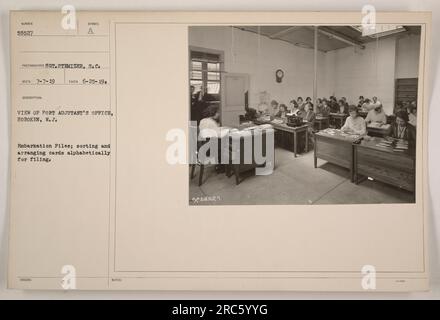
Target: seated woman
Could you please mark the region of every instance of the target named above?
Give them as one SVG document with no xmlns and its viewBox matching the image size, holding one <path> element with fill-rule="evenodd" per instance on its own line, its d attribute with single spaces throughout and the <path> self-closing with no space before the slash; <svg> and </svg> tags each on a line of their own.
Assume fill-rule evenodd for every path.
<svg viewBox="0 0 440 320">
<path fill-rule="evenodd" d="M 397 112 L 396 113 L 396 118 L 394 123 L 393 123 L 391 132 L 390 136 L 393 138 L 398 139 L 402 139 L 406 140 L 410 143 L 415 143 L 416 139 L 416 131 L 415 127 L 410 124 L 408 115 L 406 111 L 401 110 Z"/>
<path fill-rule="evenodd" d="M 304 119 L 302 120 L 309 122 L 313 124 L 315 119 L 315 114 L 313 110 L 313 106 L 311 102 L 305 104 L 304 110 L 301 114 L 300 116 Z"/>
<path fill-rule="evenodd" d="M 362 107 L 364 103 L 364 98 L 363 96 L 359 96 L 358 106 L 357 104 L 358 109 L 362 109 Z"/>
<path fill-rule="evenodd" d="M 331 110 L 332 113 L 339 113 L 340 107 L 337 101 L 336 97 L 332 96 L 331 96 L 329 100 L 330 100 L 329 102 L 329 106 Z"/>
<path fill-rule="evenodd" d="M 325 117 L 329 116 L 330 112 L 330 108 L 326 99 L 319 99 L 318 98 L 318 102 L 321 100 L 321 103 L 317 105 L 317 109 L 318 115 Z"/>
<path fill-rule="evenodd" d="M 341 97 L 341 99 L 340 99 L 343 103 L 343 104 L 347 106 L 348 109 L 348 105 L 349 105 L 347 101 L 347 98 L 345 97 Z"/>
<path fill-rule="evenodd" d="M 369 110 L 374 109 L 371 106 L 371 100 L 367 98 L 368 99 L 365 99 L 361 109 L 361 111 L 366 112 L 371 111 Z"/>
<path fill-rule="evenodd" d="M 341 114 L 347 114 L 348 112 L 348 104 L 345 100 L 341 99 L 339 101 L 339 108 L 338 113 Z"/>
<path fill-rule="evenodd" d="M 217 105 L 209 105 L 206 109 L 204 113 L 204 118 L 200 121 L 199 128 L 198 146 L 197 150 L 199 150 L 200 145 L 212 139 L 227 139 L 227 135 L 229 132 L 228 128 L 221 127 L 219 122 L 220 116 L 219 109 Z M 222 144 L 223 143 L 219 142 L 217 151 L 214 155 L 209 151 L 206 155 L 202 154 L 203 155 L 198 154 L 197 156 L 200 161 L 204 163 L 208 161 L 216 164 L 215 169 L 216 173 L 223 173 L 225 170 L 225 166 L 221 163 L 222 159 Z"/>
<path fill-rule="evenodd" d="M 371 105 L 371 109 L 373 109 L 380 105 L 382 105 L 381 100 L 380 102 L 376 96 L 375 95 L 372 99 Z"/>
<path fill-rule="evenodd" d="M 279 104 L 276 100 L 272 100 L 270 104 L 269 113 L 271 116 L 275 116 L 279 111 Z"/>
<path fill-rule="evenodd" d="M 394 113 L 403 109 L 403 102 L 401 101 L 397 101 L 394 108 Z"/>
<path fill-rule="evenodd" d="M 298 105 L 298 109 L 299 109 L 297 113 L 296 112 L 296 116 L 303 118 L 303 116 L 305 112 L 305 108 L 306 104 L 304 103 L 300 104 L 302 105 Z"/>
<path fill-rule="evenodd" d="M 268 114 L 269 110 L 269 106 L 265 103 L 260 103 L 257 107 L 257 109 L 256 109 L 259 116 L 263 115 Z"/>
<path fill-rule="evenodd" d="M 220 126 L 219 122 L 220 115 L 218 111 L 218 107 L 215 105 L 209 105 L 203 113 L 204 118 L 200 121 L 199 128 L 199 140 L 205 140 L 214 136 L 219 133 Z"/>
<path fill-rule="evenodd" d="M 287 114 L 287 106 L 284 104 L 280 104 L 279 109 L 279 110 L 275 116 L 276 117 L 282 118 L 285 119 Z"/>
<path fill-rule="evenodd" d="M 364 119 L 358 115 L 358 110 L 356 106 L 353 105 L 349 107 L 349 112 L 350 116 L 349 117 L 348 116 L 344 125 L 341 129 L 341 131 L 346 133 L 362 135 L 366 135 L 367 133 L 366 127 L 366 123 Z"/>
<path fill-rule="evenodd" d="M 290 106 L 290 111 L 291 109 L 290 113 L 294 115 L 296 115 L 298 113 L 299 109 L 298 104 L 295 100 L 291 100 L 289 104 Z"/>
<path fill-rule="evenodd" d="M 415 105 L 412 104 L 407 107 L 407 111 L 409 119 L 409 123 L 413 126 L 416 127 L 417 125 L 417 110 L 415 106 Z"/>
<path fill-rule="evenodd" d="M 319 98 L 317 98 L 316 102 L 316 106 L 317 110 L 320 110 L 321 106 L 322 108 L 323 99 Z"/>
<path fill-rule="evenodd" d="M 325 99 L 324 97 L 322 98 L 317 98 L 317 105 L 320 104 L 322 104 Z"/>
<path fill-rule="evenodd" d="M 301 111 L 302 110 L 304 106 L 304 102 L 302 97 L 298 97 L 297 100 L 298 107 Z"/>
<path fill-rule="evenodd" d="M 386 124 L 387 120 L 386 115 L 381 104 L 377 106 L 374 109 L 369 111 L 365 120 L 367 124 L 374 123 Z"/>
</svg>

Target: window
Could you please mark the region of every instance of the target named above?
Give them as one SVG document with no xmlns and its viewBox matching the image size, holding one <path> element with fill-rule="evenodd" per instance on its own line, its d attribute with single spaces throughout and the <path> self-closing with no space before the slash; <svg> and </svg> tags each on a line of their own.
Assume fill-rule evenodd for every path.
<svg viewBox="0 0 440 320">
<path fill-rule="evenodd" d="M 220 55 L 211 53 L 196 51 L 192 51 L 191 54 L 190 77 L 190 85 L 194 86 L 195 90 L 193 91 L 196 93 L 200 91 L 206 92 L 208 94 L 207 99 L 213 102 L 220 102 L 221 86 L 221 62 Z"/>
</svg>

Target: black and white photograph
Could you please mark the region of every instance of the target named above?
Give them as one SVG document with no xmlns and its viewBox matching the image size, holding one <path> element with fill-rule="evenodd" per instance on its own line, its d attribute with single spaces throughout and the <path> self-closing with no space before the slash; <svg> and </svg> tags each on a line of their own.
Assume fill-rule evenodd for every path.
<svg viewBox="0 0 440 320">
<path fill-rule="evenodd" d="M 400 25 L 378 24 L 373 27 L 358 25 L 242 25 L 189 26 L 189 117 L 190 121 L 189 166 L 189 205 L 271 205 L 415 203 L 417 127 L 422 121 L 417 121 L 419 64 L 421 40 L 421 25 Z"/>
<path fill-rule="evenodd" d="M 352 3 L 333 2 L 250 5 L 234 8 L 223 2 L 212 4 L 134 5 L 128 10 L 117 4 L 93 7 L 57 4 L 43 8 L 22 5 L 18 11 L 10 0 L 0 4 L 5 20 L 3 59 L 0 64 L 3 85 L 4 143 L 4 208 L 0 223 L 0 270 L 0 298 L 110 298 L 181 298 L 186 301 L 167 304 L 160 311 L 166 317 L 268 316 L 274 318 L 286 313 L 263 299 L 354 299 L 432 299 L 440 294 L 439 201 L 436 183 L 440 180 L 437 115 L 440 96 L 438 38 L 431 35 L 440 25 L 440 6 L 409 2 Z M 227 301 L 208 305 L 196 303 L 199 296 Z"/>
</svg>

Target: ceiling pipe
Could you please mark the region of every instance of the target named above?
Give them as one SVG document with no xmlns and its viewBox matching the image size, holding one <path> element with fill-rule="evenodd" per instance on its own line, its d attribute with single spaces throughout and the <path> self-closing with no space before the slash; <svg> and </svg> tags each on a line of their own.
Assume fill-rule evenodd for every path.
<svg viewBox="0 0 440 320">
<path fill-rule="evenodd" d="M 292 26 L 290 27 L 289 27 L 273 34 L 269 35 L 269 38 L 274 39 L 290 33 L 299 28 L 299 26 Z"/>
</svg>

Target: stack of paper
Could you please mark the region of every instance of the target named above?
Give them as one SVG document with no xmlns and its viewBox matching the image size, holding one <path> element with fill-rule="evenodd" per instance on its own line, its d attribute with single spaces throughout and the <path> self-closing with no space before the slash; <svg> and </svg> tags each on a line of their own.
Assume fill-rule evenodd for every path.
<svg viewBox="0 0 440 320">
<path fill-rule="evenodd" d="M 397 139 L 396 144 L 394 148 L 394 151 L 403 151 L 408 150 L 408 141 L 404 140 L 398 140 Z"/>
<path fill-rule="evenodd" d="M 280 119 L 275 119 L 271 121 L 271 123 L 276 124 L 280 124 L 284 123 L 284 120 Z"/>
</svg>

